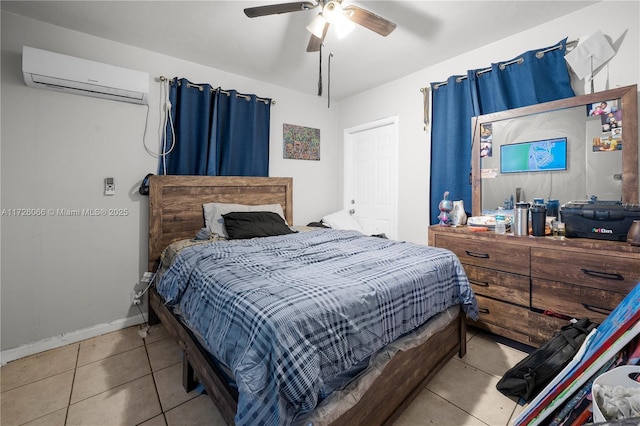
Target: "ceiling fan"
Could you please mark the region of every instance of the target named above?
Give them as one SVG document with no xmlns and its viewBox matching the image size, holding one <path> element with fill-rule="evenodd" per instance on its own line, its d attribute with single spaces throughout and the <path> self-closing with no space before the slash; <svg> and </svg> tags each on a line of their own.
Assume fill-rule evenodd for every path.
<svg viewBox="0 0 640 426">
<path fill-rule="evenodd" d="M 367 10 L 353 5 L 342 7 L 342 0 L 318 0 L 317 4 L 307 1 L 260 6 L 244 9 L 244 13 L 251 18 L 269 15 L 311 10 L 320 6 L 321 11 L 307 27 L 312 34 L 307 47 L 307 52 L 314 52 L 319 51 L 326 35 L 330 24 L 335 24 L 338 30 L 346 24 L 356 23 L 383 36 L 387 36 L 396 28 L 396 24 Z"/>
</svg>

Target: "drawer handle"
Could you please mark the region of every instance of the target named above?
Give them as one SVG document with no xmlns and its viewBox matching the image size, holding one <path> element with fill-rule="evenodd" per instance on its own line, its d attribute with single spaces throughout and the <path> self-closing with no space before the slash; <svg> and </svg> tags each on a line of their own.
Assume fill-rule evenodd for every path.
<svg viewBox="0 0 640 426">
<path fill-rule="evenodd" d="M 582 272 L 588 275 L 594 276 L 594 277 L 612 280 L 624 280 L 624 278 L 621 274 L 615 273 L 610 273 L 593 270 L 583 269 L 581 269 Z"/>
<path fill-rule="evenodd" d="M 593 312 L 605 315 L 609 315 L 612 311 L 612 310 L 605 308 L 587 304 L 586 303 L 582 303 L 583 307 L 587 310 Z"/>
<path fill-rule="evenodd" d="M 487 259 L 489 258 L 489 254 L 483 253 L 472 252 L 467 250 L 465 250 L 465 252 L 468 256 L 473 257 Z"/>
<path fill-rule="evenodd" d="M 485 308 L 479 307 L 478 310 L 480 314 L 488 314 L 490 313 L 489 308 Z"/>
<path fill-rule="evenodd" d="M 489 283 L 487 282 L 482 282 L 473 280 L 469 280 L 470 284 L 476 285 L 482 287 L 489 287 Z"/>
</svg>

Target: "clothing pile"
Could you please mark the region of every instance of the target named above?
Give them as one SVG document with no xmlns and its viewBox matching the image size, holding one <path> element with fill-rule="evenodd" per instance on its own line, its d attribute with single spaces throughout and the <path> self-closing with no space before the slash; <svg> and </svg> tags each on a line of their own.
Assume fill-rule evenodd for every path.
<svg viewBox="0 0 640 426">
<path fill-rule="evenodd" d="M 633 418 L 640 417 L 640 388 L 627 388 L 620 385 L 616 386 L 593 384 L 593 392 L 595 396 L 595 400 L 603 415 L 608 420 L 618 420 L 628 418 Z"/>
</svg>

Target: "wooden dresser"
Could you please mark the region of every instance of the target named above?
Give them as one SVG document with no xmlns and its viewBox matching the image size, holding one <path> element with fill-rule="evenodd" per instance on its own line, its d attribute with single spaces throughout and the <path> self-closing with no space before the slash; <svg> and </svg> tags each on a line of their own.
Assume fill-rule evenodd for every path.
<svg viewBox="0 0 640 426">
<path fill-rule="evenodd" d="M 560 316 L 578 318 L 587 317 L 596 322 L 602 321 L 608 314 L 640 280 L 640 248 L 621 242 L 574 238 L 561 241 L 548 237 L 518 237 L 511 235 L 498 235 L 493 232 L 471 232 L 467 227 L 453 228 L 436 226 L 429 227 L 429 245 L 448 249 L 454 252 L 462 263 L 478 300 L 480 312 L 480 320 L 476 322 L 470 320 L 469 324 L 537 348 L 549 339 L 553 334 L 568 321 L 549 314 L 554 313 Z"/>
</svg>

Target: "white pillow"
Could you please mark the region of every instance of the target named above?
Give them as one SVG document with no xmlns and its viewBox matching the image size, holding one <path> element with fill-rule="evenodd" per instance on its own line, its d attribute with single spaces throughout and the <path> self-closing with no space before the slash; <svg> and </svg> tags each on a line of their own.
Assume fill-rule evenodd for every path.
<svg viewBox="0 0 640 426">
<path fill-rule="evenodd" d="M 322 218 L 322 222 L 328 226 L 334 229 L 347 230 L 354 230 L 359 232 L 364 233 L 364 232 L 355 218 L 349 214 L 347 210 L 343 210 L 327 215 Z"/>
<path fill-rule="evenodd" d="M 208 203 L 203 205 L 205 221 L 205 225 L 212 233 L 221 237 L 228 238 L 228 235 L 224 226 L 224 220 L 221 215 L 234 212 L 267 211 L 277 213 L 286 221 L 282 207 L 280 204 L 257 205 L 248 205 L 228 203 Z"/>
</svg>

